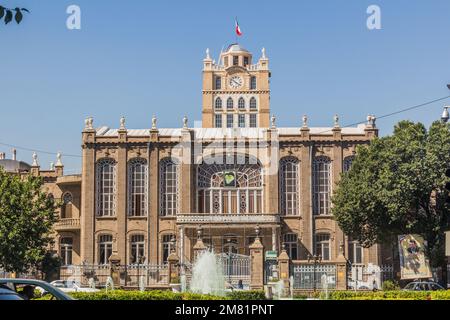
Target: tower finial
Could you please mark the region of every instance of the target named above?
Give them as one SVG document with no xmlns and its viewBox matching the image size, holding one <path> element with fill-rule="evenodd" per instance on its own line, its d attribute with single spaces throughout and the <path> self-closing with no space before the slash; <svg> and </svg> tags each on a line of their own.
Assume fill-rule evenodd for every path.
<svg viewBox="0 0 450 320">
<path fill-rule="evenodd" d="M 211 59 L 210 56 L 210 51 L 208 47 L 206 50 L 206 59 Z"/>
<path fill-rule="evenodd" d="M 263 47 L 261 51 L 262 51 L 262 59 L 266 59 L 266 49 Z"/>
</svg>

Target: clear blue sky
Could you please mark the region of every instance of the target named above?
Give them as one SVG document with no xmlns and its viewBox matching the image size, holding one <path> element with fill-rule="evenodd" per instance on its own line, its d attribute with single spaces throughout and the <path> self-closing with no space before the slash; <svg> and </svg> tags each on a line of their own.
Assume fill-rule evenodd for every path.
<svg viewBox="0 0 450 320">
<path fill-rule="evenodd" d="M 445 84 L 450 82 L 450 0 L 418 1 L 345 0 L 325 1 L 193 1 L 38 0 L 0 0 L 0 4 L 10 7 L 26 7 L 31 11 L 20 25 L 0 25 L 0 101 L 1 107 L 0 142 L 38 149 L 74 154 L 81 154 L 81 133 L 84 117 L 94 116 L 94 124 L 117 127 L 121 115 L 126 116 L 128 128 L 149 128 L 152 114 L 157 114 L 159 127 L 181 127 L 183 114 L 187 115 L 191 121 L 201 118 L 201 69 L 206 47 L 210 48 L 213 57 L 217 57 L 222 46 L 234 41 L 234 16 L 238 16 L 243 35 L 239 42 L 259 57 L 261 48 L 266 47 L 272 72 L 271 85 L 271 110 L 277 117 L 277 126 L 298 126 L 303 114 L 308 114 L 310 126 L 330 126 L 335 113 L 339 114 L 343 125 L 364 120 L 368 113 L 379 115 L 448 95 Z M 378 121 L 382 135 L 391 133 L 394 123 L 401 119 L 409 119 L 429 124 L 440 116 L 445 100 L 428 107 Z M 66 7 L 71 4 L 80 5 L 82 12 L 82 29 L 76 32 L 66 29 Z M 380 5 L 382 12 L 382 31 L 369 31 L 366 27 L 366 9 L 371 4 Z M 68 173 L 81 168 L 81 159 L 63 157 Z M 42 167 L 48 167 L 54 156 L 38 154 Z M 31 162 L 31 152 L 18 150 L 19 159 Z M 0 146 L 0 150 L 10 154 L 9 147 Z"/>
</svg>

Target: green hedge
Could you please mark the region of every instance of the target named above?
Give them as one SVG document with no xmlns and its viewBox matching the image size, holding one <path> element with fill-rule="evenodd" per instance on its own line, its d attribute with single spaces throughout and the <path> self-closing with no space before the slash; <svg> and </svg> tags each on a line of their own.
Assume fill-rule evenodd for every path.
<svg viewBox="0 0 450 320">
<path fill-rule="evenodd" d="M 377 292 L 365 291 L 358 292 L 352 291 L 330 291 L 328 294 L 328 299 L 335 300 L 430 300 L 450 300 L 450 290 L 434 291 L 429 292 L 425 291 L 407 291 L 397 290 L 395 291 L 375 291 Z M 326 295 L 322 292 L 320 293 L 316 293 L 314 297 L 324 299 Z"/>
<path fill-rule="evenodd" d="M 73 297 L 79 300 L 225 300 L 262 300 L 265 298 L 264 291 L 239 291 L 229 292 L 225 297 L 192 293 L 187 292 L 185 293 L 177 293 L 167 290 L 151 290 L 142 292 L 138 291 L 115 290 L 106 292 L 105 290 L 92 293 L 82 292 L 70 293 Z"/>
</svg>

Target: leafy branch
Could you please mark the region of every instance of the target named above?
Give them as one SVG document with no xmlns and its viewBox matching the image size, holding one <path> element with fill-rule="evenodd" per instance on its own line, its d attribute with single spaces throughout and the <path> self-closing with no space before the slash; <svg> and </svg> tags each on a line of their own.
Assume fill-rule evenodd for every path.
<svg viewBox="0 0 450 320">
<path fill-rule="evenodd" d="M 8 8 L 1 6 L 0 7 L 0 20 L 4 19 L 5 24 L 7 24 L 11 22 L 14 16 L 14 18 L 17 24 L 18 24 L 22 21 L 23 17 L 23 12 L 25 12 L 29 13 L 29 10 L 25 8 L 21 8 L 17 7 L 13 9 Z"/>
</svg>

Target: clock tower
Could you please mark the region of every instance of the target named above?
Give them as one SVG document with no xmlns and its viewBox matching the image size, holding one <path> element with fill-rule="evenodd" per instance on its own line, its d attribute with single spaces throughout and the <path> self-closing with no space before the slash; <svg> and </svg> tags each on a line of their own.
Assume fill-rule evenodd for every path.
<svg viewBox="0 0 450 320">
<path fill-rule="evenodd" d="M 262 49 L 262 54 L 257 63 L 253 64 L 251 53 L 239 44 L 231 44 L 221 55 L 218 63 L 212 60 L 208 48 L 203 63 L 202 127 L 207 128 L 240 128 L 269 127 L 270 107 L 270 93 L 269 80 L 270 76 L 269 61 L 265 53 L 265 49 Z"/>
</svg>

